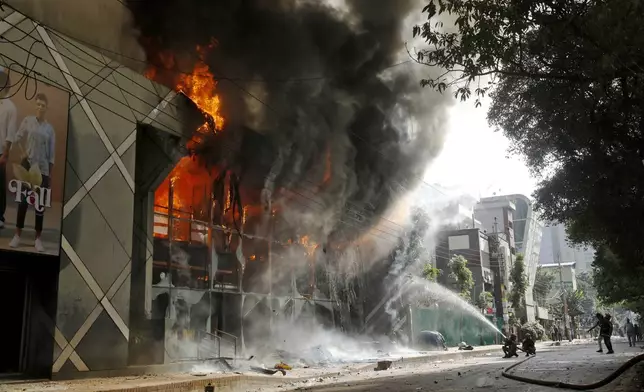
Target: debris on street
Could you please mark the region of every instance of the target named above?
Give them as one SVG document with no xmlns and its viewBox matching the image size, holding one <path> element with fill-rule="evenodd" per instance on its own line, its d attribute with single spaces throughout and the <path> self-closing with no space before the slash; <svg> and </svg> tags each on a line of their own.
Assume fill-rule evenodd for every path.
<svg viewBox="0 0 644 392">
<path fill-rule="evenodd" d="M 375 370 L 373 371 L 381 371 L 389 369 L 391 367 L 392 361 L 379 361 L 377 363 L 377 367 L 373 369 Z"/>
<path fill-rule="evenodd" d="M 283 376 L 286 376 L 286 371 L 282 369 L 270 369 L 254 366 L 249 367 L 252 371 L 268 375 L 273 375 L 277 373 L 277 372 L 281 372 Z"/>
</svg>

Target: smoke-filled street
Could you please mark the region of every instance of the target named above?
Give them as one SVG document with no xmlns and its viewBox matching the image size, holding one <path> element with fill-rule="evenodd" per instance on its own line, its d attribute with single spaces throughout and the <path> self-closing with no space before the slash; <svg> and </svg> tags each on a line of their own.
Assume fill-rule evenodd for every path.
<svg viewBox="0 0 644 392">
<path fill-rule="evenodd" d="M 384 372 L 375 372 L 371 369 L 354 373 L 338 379 L 334 383 L 321 386 L 313 386 L 311 382 L 279 388 L 261 390 L 265 392 L 292 390 L 301 390 L 322 392 L 363 391 L 428 391 L 436 390 L 449 391 L 483 390 L 494 391 L 529 391 L 533 392 L 552 391 L 552 388 L 525 384 L 502 377 L 501 373 L 503 369 L 526 358 L 502 359 L 501 355 L 492 354 L 458 361 L 450 361 L 399 366 Z M 612 355 L 596 353 L 596 344 L 588 343 L 539 348 L 538 355 L 512 370 L 513 374 L 540 380 L 549 380 L 580 384 L 590 384 L 603 379 L 632 357 L 642 352 L 641 348 L 629 348 L 627 343 L 620 341 L 615 344 L 616 353 Z M 640 390 L 644 385 L 642 375 L 644 364 L 640 363 L 606 386 L 594 390 L 599 391 L 631 391 Z"/>
</svg>

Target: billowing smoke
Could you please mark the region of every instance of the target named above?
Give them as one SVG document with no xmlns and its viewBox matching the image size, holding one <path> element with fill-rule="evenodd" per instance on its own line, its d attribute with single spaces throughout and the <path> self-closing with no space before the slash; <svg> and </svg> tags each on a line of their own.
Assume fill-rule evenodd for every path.
<svg viewBox="0 0 644 392">
<path fill-rule="evenodd" d="M 318 0 L 224 0 L 214 1 L 132 0 L 128 2 L 132 10 L 150 61 L 162 50 L 188 54 L 215 39 L 218 43 L 205 59 L 216 78 L 220 79 L 218 90 L 223 102 L 223 113 L 227 123 L 225 131 L 234 133 L 249 128 L 264 135 L 276 151 L 263 178 L 263 198 L 278 204 L 285 196 L 276 192 L 285 187 L 308 197 L 298 203 L 289 202 L 285 219 L 292 230 L 312 236 L 318 243 L 326 240 L 355 238 L 385 213 L 402 194 L 413 188 L 429 163 L 442 146 L 446 109 L 452 99 L 419 88 L 419 76 L 408 64 L 394 65 L 408 59 L 404 49 L 404 39 L 411 27 L 403 24 L 412 12 L 420 13 L 423 3 L 416 0 L 347 0 L 334 4 Z M 360 222 L 360 228 L 343 223 L 350 219 Z"/>
</svg>

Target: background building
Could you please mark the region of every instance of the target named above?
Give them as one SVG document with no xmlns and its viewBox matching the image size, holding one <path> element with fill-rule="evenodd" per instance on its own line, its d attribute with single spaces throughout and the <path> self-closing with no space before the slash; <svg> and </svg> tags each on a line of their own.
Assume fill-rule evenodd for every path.
<svg viewBox="0 0 644 392">
<path fill-rule="evenodd" d="M 489 247 L 488 236 L 479 229 L 464 229 L 460 230 L 443 231 L 437 234 L 436 260 L 436 267 L 443 271 L 439 278 L 439 283 L 450 287 L 449 270 L 448 263 L 451 258 L 456 255 L 461 255 L 468 261 L 467 266 L 472 272 L 474 283 L 471 296 L 473 300 L 477 299 L 481 292 L 486 291 L 494 293 L 494 279 L 490 265 L 490 251 Z"/>
<path fill-rule="evenodd" d="M 517 253 L 523 253 L 529 285 L 526 291 L 526 316 L 528 321 L 536 320 L 535 311 L 535 305 L 532 294 L 536 271 L 539 264 L 539 258 L 543 225 L 534 212 L 531 200 L 524 195 L 516 194 L 482 198 L 475 208 L 475 217 L 479 220 L 486 231 L 494 233 L 502 231 L 508 235 L 509 242 L 513 255 Z"/>
<path fill-rule="evenodd" d="M 540 264 L 550 264 L 559 262 L 564 263 L 575 263 L 576 267 L 577 273 L 590 272 L 592 268 L 592 263 L 594 259 L 594 249 L 587 247 L 571 246 L 566 231 L 565 225 L 553 223 L 544 227 L 540 254 Z"/>
<path fill-rule="evenodd" d="M 571 292 L 577 290 L 576 273 L 576 263 L 572 262 L 573 263 L 549 264 L 545 264 L 541 265 L 541 268 L 555 277 L 549 294 L 547 298 L 550 303 L 559 301 L 562 293 L 562 289 L 567 292 Z M 560 269 L 561 271 L 561 280 L 560 277 Z"/>
</svg>

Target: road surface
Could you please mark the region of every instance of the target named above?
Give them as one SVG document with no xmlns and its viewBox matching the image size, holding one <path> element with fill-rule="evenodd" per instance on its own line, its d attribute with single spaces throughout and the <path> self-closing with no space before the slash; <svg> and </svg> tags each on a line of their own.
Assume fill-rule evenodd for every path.
<svg viewBox="0 0 644 392">
<path fill-rule="evenodd" d="M 555 389 L 525 384 L 501 377 L 501 373 L 504 368 L 525 358 L 503 359 L 498 356 L 489 356 L 458 361 L 450 361 L 439 363 L 427 363 L 402 366 L 383 372 L 368 370 L 328 380 L 318 379 L 290 385 L 285 385 L 280 388 L 261 389 L 266 392 L 292 390 L 318 392 L 368 392 L 387 391 L 391 392 L 420 391 L 469 391 L 473 390 L 551 392 Z M 515 368 L 517 374 L 528 377 L 545 380 L 554 380 L 584 384 L 596 382 L 604 378 L 633 356 L 644 352 L 641 348 L 630 348 L 622 341 L 616 341 L 615 346 L 616 354 L 611 355 L 595 353 L 597 346 L 592 343 L 541 348 L 536 357 Z M 609 392 L 643 390 L 644 362 L 641 362 L 615 381 L 596 391 Z"/>
</svg>

